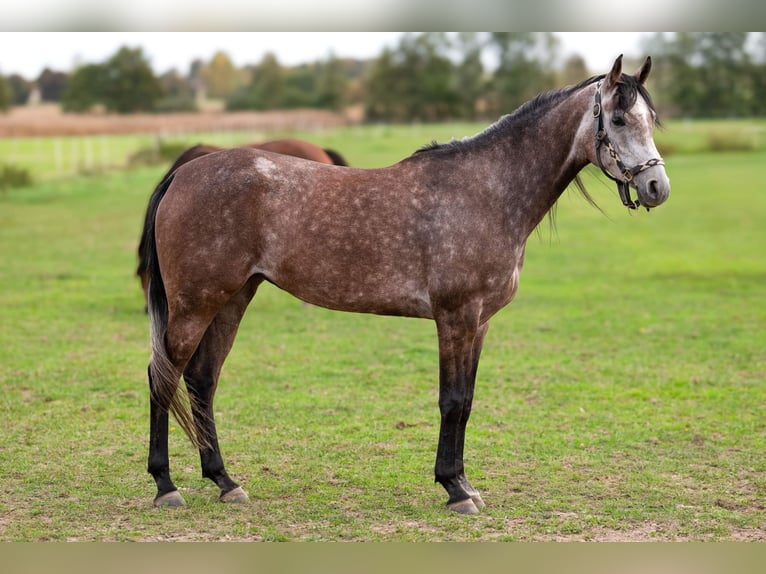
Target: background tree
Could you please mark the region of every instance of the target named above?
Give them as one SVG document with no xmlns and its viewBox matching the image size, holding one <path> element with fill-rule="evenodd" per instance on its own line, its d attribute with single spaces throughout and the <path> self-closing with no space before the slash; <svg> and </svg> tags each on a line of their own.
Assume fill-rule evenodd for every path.
<svg viewBox="0 0 766 574">
<path fill-rule="evenodd" d="M 33 88 L 33 85 L 28 81 L 18 74 L 13 74 L 6 79 L 12 91 L 12 100 L 13 104 L 18 106 L 26 104 L 28 101 Z"/>
<path fill-rule="evenodd" d="M 587 68 L 586 63 L 582 56 L 576 54 L 570 56 L 565 60 L 560 74 L 561 78 L 560 83 L 564 85 L 574 85 L 586 79 L 591 75 Z"/>
<path fill-rule="evenodd" d="M 745 48 L 747 32 L 709 32 L 697 35 L 697 50 L 704 64 L 698 69 L 704 89 L 699 106 L 712 116 L 717 117 L 746 114 L 752 100 L 752 83 L 747 71 L 750 59 Z"/>
<path fill-rule="evenodd" d="M 315 103 L 318 107 L 327 109 L 340 110 L 345 101 L 345 94 L 348 83 L 348 79 L 343 70 L 343 63 L 331 52 L 327 60 L 319 64 L 317 72 L 316 92 Z"/>
<path fill-rule="evenodd" d="M 443 33 L 425 33 L 420 35 L 404 34 L 395 50 L 386 49 L 373 64 L 368 82 L 367 99 L 367 112 L 372 119 L 435 121 L 458 116 L 460 107 L 458 89 L 455 79 L 454 66 L 446 54 L 449 45 Z"/>
<path fill-rule="evenodd" d="M 54 71 L 46 67 L 38 77 L 36 81 L 37 86 L 40 91 L 42 101 L 51 102 L 59 102 L 65 92 L 68 80 L 68 74 L 61 72 Z"/>
<path fill-rule="evenodd" d="M 104 102 L 108 110 L 123 113 L 153 110 L 156 102 L 162 95 L 162 89 L 149 64 L 144 56 L 141 48 L 133 48 L 123 47 L 105 63 L 108 80 L 105 85 L 103 94 Z"/>
<path fill-rule="evenodd" d="M 77 67 L 71 75 L 47 69 L 35 80 L 44 101 L 62 101 L 65 110 L 86 110 L 96 104 L 117 112 L 192 110 L 206 95 L 224 100 L 228 109 L 275 109 L 314 107 L 339 110 L 350 105 L 354 117 L 374 121 L 443 121 L 455 119 L 497 118 L 546 90 L 582 81 L 592 73 L 577 53 L 561 61 L 557 39 L 552 33 L 497 32 L 429 33 L 404 33 L 394 47 L 385 47 L 377 58 L 369 60 L 339 59 L 331 52 L 322 60 L 284 68 L 273 53 L 266 54 L 258 64 L 237 68 L 225 52 L 217 51 L 209 61 L 194 60 L 187 75 L 172 70 L 156 78 L 140 49 L 122 48 L 105 62 Z M 766 33 L 709 32 L 701 33 L 658 33 L 644 36 L 643 52 L 654 56 L 651 88 L 663 116 L 716 117 L 766 115 Z M 9 78 L 15 105 L 27 102 L 33 84 L 18 76 Z M 626 58 L 626 70 L 641 63 Z"/>
<path fill-rule="evenodd" d="M 63 95 L 62 106 L 65 111 L 86 111 L 95 105 L 102 104 L 107 110 L 122 113 L 154 110 L 158 101 L 163 96 L 163 89 L 159 81 L 154 75 L 140 48 L 121 47 L 116 53 L 105 62 L 100 64 L 86 64 L 75 70 Z"/>
<path fill-rule="evenodd" d="M 495 115 L 509 113 L 525 102 L 541 92 L 552 89 L 555 85 L 554 63 L 557 56 L 557 41 L 554 35 L 550 33 L 513 32 L 493 32 L 490 36 L 490 46 L 496 53 L 499 63 L 492 80 L 491 94 Z"/>
<path fill-rule="evenodd" d="M 188 112 L 197 110 L 195 89 L 188 77 L 181 74 L 176 69 L 172 69 L 161 75 L 158 79 L 162 89 L 163 95 L 155 104 L 154 110 L 160 112 Z"/>
<path fill-rule="evenodd" d="M 300 65 L 281 70 L 281 80 L 282 88 L 280 101 L 272 103 L 272 107 L 287 108 L 316 107 L 318 71 L 320 63 L 305 63 Z"/>
<path fill-rule="evenodd" d="M 761 116 L 766 115 L 766 32 L 754 33 L 753 44 L 753 56 L 750 61 L 749 66 L 749 75 L 752 80 L 752 87 L 753 93 L 751 111 L 753 115 Z"/>
<path fill-rule="evenodd" d="M 455 41 L 455 48 L 461 59 L 455 69 L 455 89 L 457 96 L 457 113 L 460 118 L 474 119 L 477 114 L 477 106 L 481 103 L 486 92 L 486 81 L 482 59 L 485 43 L 481 34 L 473 32 L 460 32 Z"/>
<path fill-rule="evenodd" d="M 402 114 L 398 108 L 397 95 L 391 87 L 396 81 L 396 68 L 393 51 L 386 46 L 379 57 L 372 62 L 370 73 L 366 80 L 365 116 L 370 120 L 374 120 L 401 118 Z"/>
<path fill-rule="evenodd" d="M 251 76 L 250 83 L 236 91 L 227 101 L 227 109 L 233 110 L 242 109 L 250 109 L 261 110 L 278 108 L 283 106 L 285 90 L 285 80 L 282 69 L 275 54 L 270 52 L 265 54 L 260 63 L 250 70 Z"/>
<path fill-rule="evenodd" d="M 208 63 L 201 66 L 198 72 L 198 77 L 202 82 L 206 90 L 207 96 L 214 98 L 225 98 L 237 89 L 241 84 L 241 75 L 239 70 L 235 66 L 227 54 L 222 51 L 216 52 Z"/>
<path fill-rule="evenodd" d="M 10 83 L 0 74 L 0 112 L 4 112 L 8 110 L 11 106 L 13 102 L 13 92 Z"/>
<path fill-rule="evenodd" d="M 96 105 L 104 102 L 106 87 L 108 80 L 108 71 L 103 64 L 86 64 L 76 69 L 69 79 L 68 84 L 61 101 L 62 109 L 67 112 L 84 112 Z"/>
<path fill-rule="evenodd" d="M 449 46 L 443 33 L 435 33 L 431 32 L 412 37 L 405 36 L 401 45 L 402 71 L 407 70 L 407 82 L 402 84 L 407 113 L 412 120 L 431 121 L 443 120 L 457 115 L 458 101 L 458 88 L 453 79 L 453 64 L 445 53 Z"/>
<path fill-rule="evenodd" d="M 652 53 L 656 69 L 653 73 L 653 83 L 658 100 L 666 107 L 670 106 L 670 114 L 692 117 L 723 117 L 748 115 L 761 108 L 755 95 L 762 81 L 758 74 L 759 70 L 747 49 L 748 33 L 740 32 L 707 32 L 703 33 L 658 33 L 647 38 L 644 42 L 645 50 Z"/>
</svg>

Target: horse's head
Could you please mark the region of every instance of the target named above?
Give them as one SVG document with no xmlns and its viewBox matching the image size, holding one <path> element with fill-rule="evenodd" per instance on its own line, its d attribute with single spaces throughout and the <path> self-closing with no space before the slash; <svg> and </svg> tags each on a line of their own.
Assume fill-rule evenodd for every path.
<svg viewBox="0 0 766 574">
<path fill-rule="evenodd" d="M 656 112 L 645 86 L 651 67 L 651 59 L 647 58 L 634 76 L 622 74 L 622 55 L 616 59 L 611 71 L 597 84 L 594 107 L 596 127 L 595 156 L 598 164 L 606 175 L 617 182 L 621 198 L 627 207 L 634 208 L 639 205 L 649 208 L 662 204 L 669 197 L 670 183 L 661 158 L 653 140 L 653 130 L 657 119 Z M 634 203 L 630 198 L 630 186 L 637 190 L 638 200 Z"/>
</svg>

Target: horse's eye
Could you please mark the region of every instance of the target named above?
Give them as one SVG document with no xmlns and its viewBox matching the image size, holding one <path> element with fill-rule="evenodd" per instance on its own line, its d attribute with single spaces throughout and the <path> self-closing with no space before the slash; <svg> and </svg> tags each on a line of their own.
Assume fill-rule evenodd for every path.
<svg viewBox="0 0 766 574">
<path fill-rule="evenodd" d="M 623 117 L 621 116 L 613 116 L 611 121 L 614 126 L 620 127 L 625 126 L 625 121 Z"/>
</svg>

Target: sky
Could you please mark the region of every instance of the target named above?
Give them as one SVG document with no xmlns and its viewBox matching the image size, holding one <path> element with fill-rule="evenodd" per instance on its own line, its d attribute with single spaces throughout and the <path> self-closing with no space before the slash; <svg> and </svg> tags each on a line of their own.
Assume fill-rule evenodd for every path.
<svg viewBox="0 0 766 574">
<path fill-rule="evenodd" d="M 266 52 L 272 51 L 284 66 L 325 59 L 331 52 L 337 57 L 376 58 L 385 46 L 395 47 L 402 32 L 0 32 L 0 74 L 9 75 L 16 73 L 28 79 L 35 79 L 45 67 L 58 71 L 71 71 L 77 64 L 100 63 L 112 56 L 121 46 L 141 47 L 155 72 L 160 74 L 174 68 L 183 73 L 187 72 L 190 63 L 197 58 L 207 62 L 217 50 L 225 51 L 236 66 L 258 63 Z M 620 53 L 638 58 L 644 55 L 640 51 L 640 40 L 647 33 L 633 32 L 555 32 L 561 41 L 561 52 L 564 57 L 576 53 L 584 57 L 590 71 L 594 73 L 605 73 Z"/>
</svg>

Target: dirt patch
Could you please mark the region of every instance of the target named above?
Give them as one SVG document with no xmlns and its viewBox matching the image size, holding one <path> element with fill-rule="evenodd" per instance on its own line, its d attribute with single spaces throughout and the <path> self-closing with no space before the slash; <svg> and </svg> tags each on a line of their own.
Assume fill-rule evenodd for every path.
<svg viewBox="0 0 766 574">
<path fill-rule="evenodd" d="M 5 114 L 0 114 L 0 137 L 25 137 L 139 133 L 171 133 L 244 130 L 259 131 L 313 131 L 340 127 L 349 123 L 348 118 L 342 114 L 329 111 L 304 109 L 255 112 L 235 112 L 209 111 L 194 113 L 162 114 L 75 114 L 63 113 L 57 105 L 46 104 L 32 107 L 15 107 Z"/>
<path fill-rule="evenodd" d="M 738 542 L 766 542 L 766 530 L 754 528 L 752 529 L 732 529 L 730 536 L 730 540 Z"/>
</svg>

